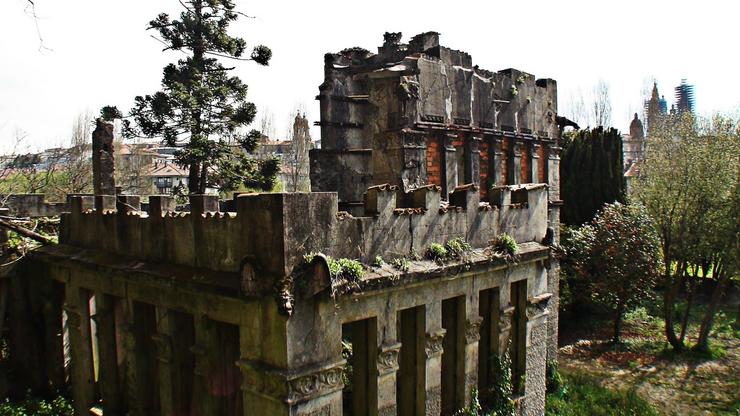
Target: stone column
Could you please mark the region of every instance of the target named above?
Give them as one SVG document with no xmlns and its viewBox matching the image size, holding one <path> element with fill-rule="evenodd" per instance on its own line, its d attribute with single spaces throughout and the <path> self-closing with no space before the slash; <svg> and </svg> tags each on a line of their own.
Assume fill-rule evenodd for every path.
<svg viewBox="0 0 740 416">
<path fill-rule="evenodd" d="M 538 152 L 539 152 L 540 145 L 536 143 L 531 143 L 530 150 L 530 183 L 539 183 L 539 176 L 538 172 L 540 163 L 539 156 Z"/>
<path fill-rule="evenodd" d="M 97 326 L 99 366 L 99 384 L 103 405 L 106 415 L 124 415 L 123 400 L 123 393 L 120 388 L 119 381 L 114 305 L 114 300 L 113 296 L 96 291 L 95 295 L 96 312 L 93 318 Z"/>
<path fill-rule="evenodd" d="M 112 122 L 108 122 L 99 118 L 96 121 L 96 127 L 92 134 L 93 179 L 94 195 L 115 195 L 114 168 L 114 126 Z"/>
<path fill-rule="evenodd" d="M 507 169 L 507 184 L 512 185 L 517 185 L 521 183 L 521 164 L 522 142 L 512 137 L 509 151 Z"/>
<path fill-rule="evenodd" d="M 83 415 L 89 413 L 89 409 L 95 400 L 95 384 L 92 357 L 89 306 L 89 301 L 87 292 L 69 283 L 66 287 L 65 308 L 67 315 L 71 356 L 71 373 L 72 395 L 74 403 L 75 414 Z"/>
<path fill-rule="evenodd" d="M 425 367 L 425 390 L 424 407 L 426 415 L 437 415 L 441 413 L 441 375 L 442 365 L 443 343 L 444 336 L 446 332 L 442 327 L 441 322 L 441 301 L 434 301 L 434 302 L 426 304 L 425 313 L 426 338 L 424 343 Z"/>
</svg>

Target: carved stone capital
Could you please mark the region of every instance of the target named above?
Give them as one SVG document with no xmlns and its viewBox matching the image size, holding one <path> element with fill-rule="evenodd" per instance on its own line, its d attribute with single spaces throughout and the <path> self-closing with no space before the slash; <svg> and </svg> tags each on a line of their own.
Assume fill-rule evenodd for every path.
<svg viewBox="0 0 740 416">
<path fill-rule="evenodd" d="M 342 378 L 344 371 L 345 363 L 343 359 L 341 363 L 331 366 L 319 369 L 310 373 L 296 376 L 288 379 L 288 400 L 294 402 L 306 400 L 334 391 L 341 390 L 344 386 Z"/>
<path fill-rule="evenodd" d="M 474 317 L 466 321 L 465 333 L 466 343 L 471 344 L 479 341 L 480 337 L 480 329 L 483 319 L 482 317 Z"/>
<path fill-rule="evenodd" d="M 510 328 L 511 324 L 512 317 L 515 309 L 513 306 L 509 305 L 501 309 L 499 316 L 499 329 L 504 330 Z"/>
<path fill-rule="evenodd" d="M 272 367 L 256 361 L 245 359 L 241 359 L 235 362 L 242 372 L 242 390 L 248 390 L 277 399 L 289 404 L 306 401 L 325 394 L 340 390 L 344 387 L 342 379 L 346 364 L 345 360 L 322 366 L 305 369 L 296 372 Z"/>
<path fill-rule="evenodd" d="M 439 356 L 443 353 L 443 341 L 446 330 L 441 329 L 433 333 L 427 333 L 425 341 L 425 354 L 427 358 Z"/>
<path fill-rule="evenodd" d="M 378 354 L 377 364 L 378 374 L 383 375 L 397 371 L 399 367 L 398 360 L 401 346 L 400 342 L 392 345 L 382 345 Z"/>
</svg>

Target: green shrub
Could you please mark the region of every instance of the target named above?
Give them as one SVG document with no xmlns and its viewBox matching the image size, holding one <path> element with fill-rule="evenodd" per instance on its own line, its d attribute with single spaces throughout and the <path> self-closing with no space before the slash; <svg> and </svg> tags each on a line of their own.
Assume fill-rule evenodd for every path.
<svg viewBox="0 0 740 416">
<path fill-rule="evenodd" d="M 501 253 L 508 257 L 513 257 L 517 254 L 518 250 L 518 245 L 515 239 L 506 233 L 498 234 L 494 242 L 493 247 L 495 252 Z"/>
<path fill-rule="evenodd" d="M 427 257 L 432 260 L 439 262 L 443 260 L 447 257 L 448 253 L 447 249 L 442 245 L 438 243 L 432 243 L 429 247 L 427 251 Z"/>
</svg>

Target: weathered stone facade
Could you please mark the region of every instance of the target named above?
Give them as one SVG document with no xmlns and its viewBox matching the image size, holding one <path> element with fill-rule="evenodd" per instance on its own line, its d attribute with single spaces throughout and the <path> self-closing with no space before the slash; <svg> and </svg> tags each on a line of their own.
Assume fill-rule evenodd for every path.
<svg viewBox="0 0 740 416">
<path fill-rule="evenodd" d="M 71 196 L 69 213 L 62 214 L 60 244 L 33 251 L 19 270 L 23 278 L 64 297 L 41 296 L 44 347 L 34 359 L 43 362 L 51 384 L 62 382 L 60 316 L 63 308 L 70 323 L 72 392 L 77 413 L 85 414 L 92 405 L 101 405 L 107 414 L 296 415 L 448 415 L 467 404 L 476 388 L 484 399 L 497 378 L 491 362 L 510 345 L 520 411 L 530 416 L 544 413 L 545 360 L 555 358 L 557 331 L 557 265 L 549 246 L 558 241 L 559 191 L 555 84 L 512 69 L 493 74 L 471 66 L 469 55 L 438 46 L 438 34 L 426 33 L 401 46 L 398 35 L 390 33 L 376 58 L 355 50 L 327 57 L 327 81 L 321 86 L 322 151 L 312 151 L 312 182 L 314 193 L 238 194 L 229 205 L 233 210 L 221 212 L 216 196 L 191 195 L 191 212 L 175 212 L 172 197 L 150 196 L 148 212 L 142 211 L 139 196 Z M 459 237 L 472 247 L 457 256 L 434 262 L 423 257 L 433 243 L 444 244 Z M 332 274 L 333 259 L 357 259 L 366 266 L 361 278 Z M 513 259 L 496 252 L 491 242 L 505 232 L 518 242 L 519 252 Z M 343 352 L 343 340 L 351 343 L 352 353 Z M 421 100 L 425 90 L 440 97 Z"/>
</svg>

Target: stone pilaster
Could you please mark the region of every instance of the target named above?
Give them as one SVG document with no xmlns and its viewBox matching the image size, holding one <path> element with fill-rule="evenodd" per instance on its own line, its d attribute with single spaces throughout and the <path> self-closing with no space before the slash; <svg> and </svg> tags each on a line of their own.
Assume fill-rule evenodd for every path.
<svg viewBox="0 0 740 416">
<path fill-rule="evenodd" d="M 521 140 L 511 139 L 511 144 L 509 151 L 507 169 L 507 184 L 512 185 L 517 185 L 521 183 L 521 164 L 522 144 Z"/>
<path fill-rule="evenodd" d="M 382 344 L 379 349 L 377 364 L 378 380 L 378 416 L 394 416 L 397 414 L 396 393 L 397 372 L 399 368 L 398 360 L 401 346 L 400 342 L 390 344 Z"/>
<path fill-rule="evenodd" d="M 464 184 L 471 184 L 480 185 L 480 151 L 479 146 L 482 138 L 474 136 L 470 136 L 465 138 L 465 153 L 464 164 L 465 168 L 464 177 Z M 486 184 L 482 185 L 486 187 Z"/>
<path fill-rule="evenodd" d="M 447 199 L 450 192 L 457 186 L 458 180 L 458 174 L 462 174 L 462 172 L 457 172 L 457 161 L 456 150 L 453 145 L 453 141 L 457 136 L 453 134 L 443 134 L 444 144 L 444 148 L 442 152 L 444 160 L 443 161 L 443 173 L 442 184 L 443 182 L 442 198 Z"/>
<path fill-rule="evenodd" d="M 531 143 L 530 148 L 530 166 L 529 183 L 539 183 L 538 173 L 540 164 L 541 163 L 538 152 L 539 152 L 540 145 L 536 143 Z"/>
<path fill-rule="evenodd" d="M 491 166 L 491 170 L 493 177 L 493 184 L 497 186 L 503 185 L 505 181 L 503 177 L 503 159 L 504 155 L 503 150 L 503 139 L 499 136 L 494 136 L 490 142 L 490 147 L 492 150 L 490 154 L 493 161 Z"/>
</svg>

